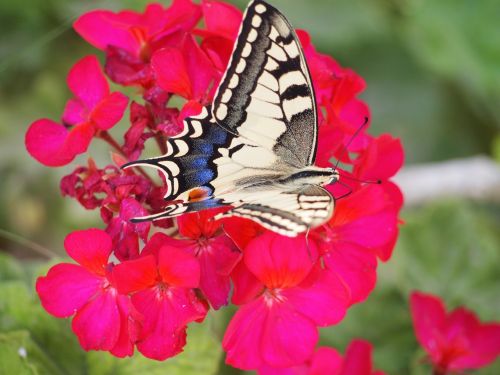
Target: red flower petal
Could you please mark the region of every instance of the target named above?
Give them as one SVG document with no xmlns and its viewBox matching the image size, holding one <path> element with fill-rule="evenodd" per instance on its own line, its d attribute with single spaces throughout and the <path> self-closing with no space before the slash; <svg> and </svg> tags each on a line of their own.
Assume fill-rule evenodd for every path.
<svg viewBox="0 0 500 375">
<path fill-rule="evenodd" d="M 344 361 L 342 374 L 348 375 L 349 374 L 372 375 L 372 346 L 370 343 L 363 340 L 353 340 L 348 347 L 346 352 Z"/>
<path fill-rule="evenodd" d="M 238 310 L 231 320 L 226 330 L 223 340 L 222 345 L 227 354 L 226 363 L 240 369 L 250 370 L 260 367 L 263 363 L 261 355 L 261 347 L 263 339 L 268 339 L 264 335 L 264 328 L 268 313 L 268 309 L 262 298 L 260 298 L 244 306 Z"/>
<path fill-rule="evenodd" d="M 400 140 L 393 138 L 388 134 L 384 134 L 374 139 L 367 148 L 356 161 L 356 166 L 354 170 L 355 175 L 359 178 L 369 180 L 388 179 L 395 175 L 402 166 L 404 162 L 404 151 Z"/>
<path fill-rule="evenodd" d="M 87 110 L 78 99 L 71 99 L 67 101 L 62 118 L 63 123 L 69 125 L 76 125 L 87 121 Z"/>
<path fill-rule="evenodd" d="M 47 276 L 38 278 L 36 284 L 36 290 L 43 306 L 49 313 L 57 317 L 63 318 L 71 316 L 84 305 L 85 305 L 90 298 L 96 294 L 103 280 L 101 277 L 97 277 L 84 268 L 74 264 L 61 263 L 54 266 L 49 270 Z"/>
<path fill-rule="evenodd" d="M 81 346 L 86 350 L 112 350 L 117 344 L 122 323 L 116 299 L 116 291 L 108 290 L 99 293 L 82 308 L 76 314 L 72 322 L 72 326 L 73 330 L 78 337 Z"/>
<path fill-rule="evenodd" d="M 110 351 L 113 355 L 121 358 L 133 355 L 135 343 L 138 337 L 141 325 L 142 316 L 136 311 L 128 297 L 119 295 L 117 298 L 117 304 L 120 316 L 120 330 L 117 342 L 114 347 Z"/>
<path fill-rule="evenodd" d="M 115 266 L 112 271 L 114 281 L 119 292 L 123 294 L 127 294 L 145 289 L 154 285 L 157 281 L 158 276 L 156 258 L 152 255 L 148 255 L 132 260 L 125 261 Z"/>
<path fill-rule="evenodd" d="M 312 359 L 308 375 L 313 375 L 330 374 L 335 375 L 340 373 L 343 361 L 343 359 L 339 353 L 335 350 L 331 348 L 325 347 L 321 347 L 317 349 L 317 350 Z M 353 375 L 356 373 L 351 373 Z"/>
<path fill-rule="evenodd" d="M 159 86 L 167 92 L 174 93 L 189 99 L 193 97 L 192 85 L 189 73 L 187 69 L 186 62 L 183 55 L 179 49 L 168 47 L 156 52 L 151 59 L 151 65 L 154 69 Z"/>
<path fill-rule="evenodd" d="M 443 330 L 446 322 L 446 313 L 444 305 L 438 298 L 418 292 L 413 292 L 410 298 L 411 313 L 413 319 L 413 323 L 416 335 L 419 342 L 426 350 L 430 354 L 435 358 L 439 357 L 438 349 L 439 349 L 436 339 L 436 332 Z"/>
<path fill-rule="evenodd" d="M 223 306 L 227 305 L 231 286 L 229 275 L 236 265 L 241 260 L 242 255 L 229 237 L 221 235 L 216 238 L 210 240 L 207 245 L 200 248 L 198 257 L 201 272 L 200 279 L 200 288 L 214 309 L 216 310 Z"/>
<path fill-rule="evenodd" d="M 87 122 L 79 124 L 71 129 L 71 130 L 68 134 L 64 148 L 66 151 L 71 150 L 70 152 L 76 155 L 86 152 L 90 143 L 92 139 L 95 134 L 95 130 L 92 124 Z"/>
<path fill-rule="evenodd" d="M 280 303 L 276 303 L 270 307 L 267 317 L 261 343 L 261 351 L 264 361 L 271 366 L 280 367 L 286 367 L 301 364 L 311 357 L 319 338 L 317 329 L 313 322 L 297 312 L 292 304 Z"/>
<path fill-rule="evenodd" d="M 128 103 L 128 97 L 118 92 L 114 92 L 107 96 L 102 99 L 96 106 L 92 112 L 91 117 L 92 122 L 100 129 L 104 130 L 108 130 L 120 121 L 127 107 Z"/>
<path fill-rule="evenodd" d="M 234 285 L 234 289 L 231 300 L 233 304 L 237 305 L 241 305 L 249 302 L 257 297 L 264 289 L 264 285 L 249 271 L 244 262 L 239 262 L 232 272 L 231 276 Z"/>
<path fill-rule="evenodd" d="M 377 260 L 374 254 L 370 253 L 355 245 L 354 244 L 337 244 L 331 248 L 323 258 L 327 268 L 338 275 L 349 288 L 350 292 L 351 304 L 363 301 L 373 289 L 375 285 L 377 276 L 376 272 L 377 266 Z"/>
<path fill-rule="evenodd" d="M 163 246 L 158 253 L 158 271 L 163 281 L 169 285 L 191 288 L 196 288 L 199 286 L 200 276 L 200 265 L 197 259 L 193 256 L 178 248 L 170 246 Z"/>
<path fill-rule="evenodd" d="M 250 271 L 269 288 L 285 288 L 294 286 L 302 282 L 309 273 L 313 265 L 313 261 L 317 256 L 317 252 L 316 245 L 311 241 L 306 241 L 304 236 L 293 238 L 281 236 L 272 232 L 267 232 L 252 241 L 247 247 L 245 251 L 244 258 L 245 263 Z"/>
<path fill-rule="evenodd" d="M 162 290 L 158 287 L 156 287 L 139 292 L 132 297 L 133 304 L 144 317 L 143 327 L 137 347 L 140 352 L 146 357 L 159 360 L 164 360 L 181 352 L 186 340 L 185 325 L 190 322 L 203 318 L 206 313 L 206 309 L 204 305 L 198 301 L 193 291 L 189 289 L 171 287 L 166 290 Z"/>
<path fill-rule="evenodd" d="M 66 165 L 75 158 L 76 153 L 69 149 L 65 143 L 68 135 L 68 130 L 63 126 L 55 122 L 48 119 L 40 119 L 31 124 L 25 137 L 25 144 L 27 149 L 31 156 L 41 163 L 47 166 L 54 167 Z"/>
<path fill-rule="evenodd" d="M 115 46 L 126 50 L 134 54 L 139 48 L 139 43 L 130 32 L 128 23 L 135 21 L 132 17 L 128 16 L 132 12 L 121 12 L 117 14 L 110 11 L 102 10 L 97 10 L 86 13 L 81 16 L 74 22 L 73 26 L 77 33 L 89 43 L 99 49 L 104 50 L 109 46 Z"/>
<path fill-rule="evenodd" d="M 69 256 L 84 267 L 93 273 L 99 275 L 104 276 L 109 256 L 112 250 L 112 242 L 110 236 L 102 230 L 98 229 L 90 229 L 72 232 L 65 238 L 64 245 Z"/>
<path fill-rule="evenodd" d="M 302 287 L 298 287 L 287 289 L 281 292 L 282 294 L 297 311 L 308 318 L 318 326 L 327 326 L 338 323 L 345 315 L 350 299 L 349 293 L 342 281 L 332 272 L 321 270 L 317 279 L 311 285 L 307 284 Z"/>
<path fill-rule="evenodd" d="M 207 0 L 202 1 L 202 7 L 207 31 L 226 38 L 232 41 L 236 39 L 242 18 L 242 12 L 236 7 L 230 4 L 225 3 L 221 1 Z"/>
<path fill-rule="evenodd" d="M 68 75 L 67 83 L 72 93 L 84 104 L 87 109 L 91 110 L 104 98 L 109 94 L 109 87 L 101 69 L 99 62 L 95 56 L 91 55 L 80 60 L 73 66 Z"/>
</svg>

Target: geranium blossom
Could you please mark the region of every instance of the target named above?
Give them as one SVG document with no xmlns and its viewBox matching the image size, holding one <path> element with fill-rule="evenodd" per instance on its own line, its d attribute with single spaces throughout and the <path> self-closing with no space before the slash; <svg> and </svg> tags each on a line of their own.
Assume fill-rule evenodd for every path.
<svg viewBox="0 0 500 375">
<path fill-rule="evenodd" d="M 227 362 L 239 368 L 248 369 L 258 368 L 266 364 L 275 367 L 285 367 L 302 363 L 311 356 L 318 339 L 317 327 L 335 324 L 343 318 L 348 304 L 348 293 L 343 284 L 333 273 L 322 270 L 316 264 L 318 254 L 315 242 L 306 242 L 305 237 L 293 238 L 284 238 L 268 231 L 254 240 L 245 248 L 244 261 L 247 271 L 253 276 L 254 283 L 261 288 L 250 287 L 254 294 L 253 298 L 244 290 L 239 292 L 247 295 L 247 300 L 234 316 L 227 329 L 223 342 L 223 346 L 227 353 Z M 239 268 L 240 273 L 246 271 Z"/>
<path fill-rule="evenodd" d="M 152 238 L 149 245 L 149 249 L 145 249 L 144 256 L 134 260 L 124 262 L 115 267 L 114 278 L 120 292 L 126 294 L 132 294 L 132 302 L 135 307 L 143 316 L 143 325 L 137 340 L 137 347 L 140 352 L 147 357 L 159 360 L 164 360 L 181 352 L 186 341 L 186 325 L 191 322 L 204 319 L 207 311 L 207 306 L 199 300 L 194 291 L 199 285 L 200 273 L 200 267 L 197 259 L 181 249 L 169 246 L 158 247 L 162 242 Z"/>
<path fill-rule="evenodd" d="M 81 345 L 86 350 L 106 350 L 119 357 L 132 355 L 134 345 L 140 326 L 141 316 L 131 304 L 129 298 L 119 294 L 113 281 L 112 272 L 112 264 L 108 264 L 108 259 L 112 251 L 112 240 L 104 231 L 97 229 L 90 229 L 71 233 L 66 237 L 65 246 L 68 255 L 79 264 L 62 263 L 56 265 L 49 270 L 47 276 L 38 278 L 36 285 L 36 289 L 44 308 L 52 315 L 63 318 L 74 316 L 72 323 L 73 330 L 78 337 Z"/>
<path fill-rule="evenodd" d="M 212 219 L 219 210 L 208 210 L 197 213 L 186 215 L 178 219 L 179 232 L 182 237 L 178 239 L 173 239 L 169 237 L 165 236 L 165 242 L 183 249 L 187 252 L 196 256 L 200 263 L 200 288 L 210 303 L 212 307 L 216 310 L 228 303 L 229 294 L 231 289 L 230 279 L 230 275 L 234 268 L 241 258 L 241 253 L 231 239 L 222 230 L 221 223 Z"/>
<path fill-rule="evenodd" d="M 350 69 L 343 67 L 331 57 L 318 52 L 305 30 L 298 32 L 312 76 L 319 116 L 317 166 L 331 167 L 339 158 L 342 163 L 340 182 L 327 187 L 337 200 L 333 216 L 329 222 L 297 238 L 282 237 L 266 230 L 255 222 L 233 217 L 214 221 L 213 217 L 219 210 L 194 213 L 176 218 L 136 224 L 130 219 L 162 211 L 165 205 L 166 181 L 162 172 L 159 179 L 138 167 L 122 170 L 121 165 L 144 157 L 144 150 L 157 149 L 156 154 L 167 154 L 167 139 L 182 132 L 184 118 L 199 114 L 211 100 L 230 57 L 242 18 L 242 12 L 232 5 L 216 0 L 202 0 L 200 5 L 188 0 L 174 0 L 169 8 L 153 2 L 143 12 L 96 10 L 81 15 L 73 25 L 77 33 L 93 46 L 105 53 L 105 74 L 120 86 L 134 86 L 138 94 L 129 107 L 130 118 L 111 132 L 107 131 L 120 120 L 128 105 L 128 98 L 119 92 L 111 93 L 96 56 L 88 56 L 77 63 L 68 74 L 68 85 L 74 96 L 67 104 L 60 123 L 45 119 L 35 120 L 25 136 L 29 153 L 46 166 L 60 166 L 70 163 L 76 156 L 85 152 L 94 137 L 103 139 L 111 148 L 110 161 L 101 166 L 89 157 L 88 165 L 75 167 L 60 183 L 62 194 L 76 200 L 86 209 L 98 209 L 105 231 L 93 229 L 70 234 L 66 242 L 67 253 L 80 264 L 63 263 L 55 266 L 36 283 L 43 306 L 52 314 L 59 317 L 74 316 L 73 328 L 85 350 L 107 350 L 118 356 L 131 355 L 135 346 L 145 357 L 164 360 L 181 352 L 186 342 L 187 324 L 202 321 L 210 308 L 219 309 L 231 302 L 239 307 L 225 333 L 223 346 L 227 353 L 227 363 L 239 368 L 288 374 L 353 374 L 372 375 L 371 345 L 355 341 L 343 357 L 331 348 L 316 349 L 320 328 L 336 324 L 343 318 L 349 306 L 363 301 L 375 287 L 378 260 L 387 261 L 391 256 L 398 233 L 399 214 L 403 199 L 398 187 L 390 180 L 403 163 L 404 155 L 400 142 L 389 135 L 374 137 L 369 134 L 369 107 L 357 97 L 366 87 L 365 80 Z M 379 185 L 360 182 L 366 180 L 381 181 Z M 108 263 L 110 255 L 116 264 Z"/>
<path fill-rule="evenodd" d="M 447 313 L 443 302 L 436 296 L 415 291 L 411 296 L 410 301 L 411 310 L 415 332 L 419 343 L 423 346 L 432 362 L 437 374 L 442 374 L 480 368 L 494 361 L 500 354 L 500 322 L 481 323 L 475 314 L 462 306 L 448 313 Z"/>
<path fill-rule="evenodd" d="M 372 358 L 372 346 L 369 342 L 362 340 L 353 340 L 349 345 L 346 351 L 345 357 L 343 357 L 334 349 L 327 347 L 322 347 L 318 348 L 312 357 L 305 363 L 301 365 L 288 368 L 280 368 L 264 367 L 258 370 L 259 375 L 355 375 L 384 375 L 383 371 L 377 371 L 373 369 Z"/>
<path fill-rule="evenodd" d="M 79 61 L 70 71 L 67 82 L 70 89 L 75 97 L 68 101 L 63 116 L 63 125 L 48 119 L 41 119 L 32 123 L 25 137 L 26 146 L 30 154 L 41 163 L 50 166 L 61 166 L 67 164 L 73 160 L 75 156 L 86 151 L 93 137 L 100 130 L 107 130 L 114 126 L 122 117 L 129 99 L 121 93 L 117 92 L 110 93 L 109 86 L 102 72 L 96 56 L 88 56 Z"/>
</svg>

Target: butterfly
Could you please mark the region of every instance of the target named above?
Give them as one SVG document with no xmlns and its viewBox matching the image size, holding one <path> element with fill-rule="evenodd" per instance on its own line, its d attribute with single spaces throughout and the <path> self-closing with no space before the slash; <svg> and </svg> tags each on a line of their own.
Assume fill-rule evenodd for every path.
<svg viewBox="0 0 500 375">
<path fill-rule="evenodd" d="M 334 208 L 334 197 L 322 186 L 339 181 L 339 174 L 336 168 L 321 168 L 314 166 L 317 145 L 318 123 L 316 104 L 310 74 L 298 37 L 287 19 L 274 7 L 261 0 L 253 0 L 246 8 L 230 61 L 212 102 L 199 115 L 185 118 L 183 132 L 167 140 L 167 153 L 160 157 L 130 162 L 122 167 L 147 166 L 157 168 L 166 177 L 167 191 L 163 199 L 170 202 L 160 213 L 133 219 L 136 222 L 162 219 L 211 208 L 230 206 L 230 210 L 214 218 L 237 216 L 250 219 L 275 232 L 292 237 L 323 224 L 331 218 Z"/>
</svg>

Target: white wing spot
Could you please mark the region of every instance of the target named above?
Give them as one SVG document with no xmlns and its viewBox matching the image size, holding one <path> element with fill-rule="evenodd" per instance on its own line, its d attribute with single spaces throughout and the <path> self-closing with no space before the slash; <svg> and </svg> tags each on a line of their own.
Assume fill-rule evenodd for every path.
<svg viewBox="0 0 500 375">
<path fill-rule="evenodd" d="M 286 45 L 284 45 L 284 48 L 286 52 L 290 57 L 291 58 L 297 58 L 295 57 L 299 56 L 299 50 L 297 46 L 293 40 L 290 44 Z"/>
<path fill-rule="evenodd" d="M 252 50 L 252 47 L 250 43 L 246 43 L 242 51 L 241 56 L 244 57 L 248 57 L 250 54 Z"/>
<path fill-rule="evenodd" d="M 274 91 L 278 92 L 280 88 L 279 89 L 279 85 L 278 81 L 273 75 L 266 71 L 265 70 L 262 74 L 260 80 L 259 78 L 259 83 L 265 86 Z"/>
<path fill-rule="evenodd" d="M 269 38 L 274 41 L 278 40 L 277 39 L 280 35 L 276 28 L 273 26 L 272 26 L 269 34 Z"/>
<path fill-rule="evenodd" d="M 189 152 L 189 148 L 186 142 L 182 140 L 175 140 L 174 142 L 178 149 L 179 150 L 175 157 L 183 156 L 187 154 Z"/>
<path fill-rule="evenodd" d="M 237 87 L 239 83 L 239 78 L 236 74 L 231 77 L 228 87 L 232 89 Z"/>
<path fill-rule="evenodd" d="M 273 42 L 271 45 L 270 49 L 268 50 L 268 54 L 278 61 L 282 61 L 283 62 L 288 60 L 287 56 L 284 51 L 282 47 L 281 47 L 277 44 Z"/>
<path fill-rule="evenodd" d="M 177 176 L 180 172 L 180 170 L 178 166 L 175 162 L 167 160 L 159 162 L 159 164 L 164 166 L 171 172 L 173 176 Z"/>
<path fill-rule="evenodd" d="M 217 110 L 217 118 L 221 120 L 225 119 L 227 115 L 228 109 L 226 105 L 224 104 L 220 104 L 218 109 Z"/>
<path fill-rule="evenodd" d="M 280 77 L 279 84 L 280 88 L 280 92 L 281 94 L 287 90 L 290 87 L 294 85 L 300 85 L 307 84 L 307 82 L 302 72 L 298 71 L 293 71 L 287 73 Z"/>
<path fill-rule="evenodd" d="M 257 39 L 258 35 L 258 34 L 257 30 L 253 29 L 251 29 L 248 35 L 247 41 L 252 43 L 253 42 Z"/>
<path fill-rule="evenodd" d="M 271 71 L 277 70 L 279 68 L 279 64 L 270 56 L 269 55 L 265 66 L 265 68 L 266 70 Z"/>
<path fill-rule="evenodd" d="M 202 135 L 203 131 L 202 127 L 201 122 L 197 121 L 191 121 L 191 125 L 192 125 L 194 131 L 192 135 L 191 134 L 191 138 L 197 138 Z"/>
<path fill-rule="evenodd" d="M 230 89 L 226 89 L 223 95 L 222 96 L 221 101 L 225 103 L 226 103 L 231 99 L 232 95 L 232 91 Z"/>
<path fill-rule="evenodd" d="M 238 73 L 242 73 L 245 69 L 246 65 L 246 61 L 244 59 L 240 59 L 236 68 L 236 72 Z"/>
<path fill-rule="evenodd" d="M 294 115 L 301 113 L 308 109 L 312 109 L 312 103 L 309 97 L 297 97 L 293 99 L 283 101 L 283 109 L 286 116 L 289 121 L 291 120 Z"/>
<path fill-rule="evenodd" d="M 253 15 L 252 22 L 252 26 L 254 27 L 258 27 L 260 26 L 262 22 L 262 18 L 260 16 L 256 15 L 254 17 Z"/>
<path fill-rule="evenodd" d="M 263 4 L 259 4 L 255 7 L 255 11 L 260 14 L 264 13 L 264 11 L 265 13 L 267 9 Z"/>
</svg>

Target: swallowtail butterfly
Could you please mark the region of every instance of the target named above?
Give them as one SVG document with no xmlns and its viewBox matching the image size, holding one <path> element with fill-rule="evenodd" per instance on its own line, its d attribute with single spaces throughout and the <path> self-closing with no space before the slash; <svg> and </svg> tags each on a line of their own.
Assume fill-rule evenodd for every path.
<svg viewBox="0 0 500 375">
<path fill-rule="evenodd" d="M 294 236 L 326 222 L 333 214 L 334 198 L 321 186 L 338 181 L 339 175 L 336 168 L 320 168 L 313 165 L 316 153 L 318 128 L 316 104 L 310 75 L 298 37 L 287 20 L 278 10 L 261 0 L 253 0 L 246 9 L 232 56 L 211 105 L 204 108 L 201 115 L 185 118 L 183 131 L 167 141 L 167 153 L 160 157 L 127 163 L 124 167 L 139 166 L 156 167 L 166 176 L 167 184 L 166 201 L 173 201 L 161 213 L 134 219 L 136 221 L 158 220 L 215 207 L 232 206 L 230 210 L 216 218 L 234 216 L 248 218 L 275 232 L 288 236 Z"/>
</svg>

